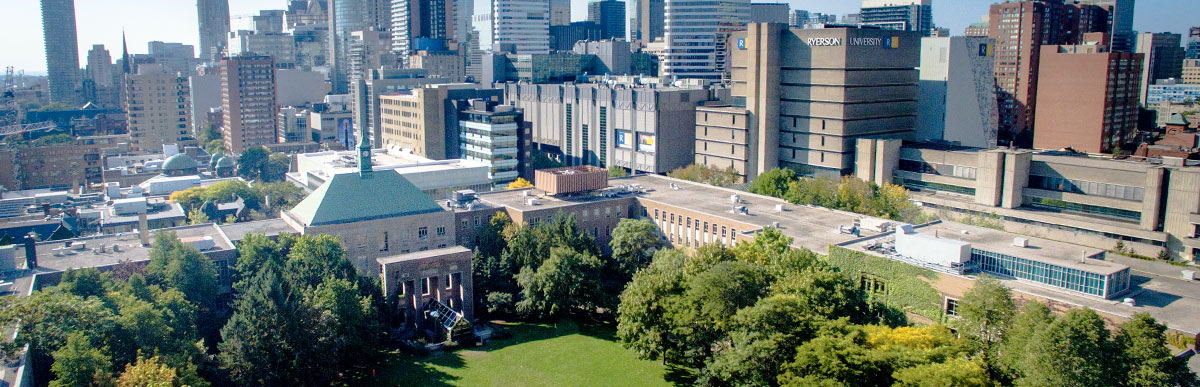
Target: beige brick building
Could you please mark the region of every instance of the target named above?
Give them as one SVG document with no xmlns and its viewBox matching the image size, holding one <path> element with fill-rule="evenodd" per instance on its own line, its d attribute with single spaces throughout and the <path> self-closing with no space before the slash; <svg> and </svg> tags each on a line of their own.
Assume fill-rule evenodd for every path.
<svg viewBox="0 0 1200 387">
<path fill-rule="evenodd" d="M 164 144 L 177 144 L 180 148 L 197 145 L 189 112 L 191 106 L 189 81 L 187 75 L 168 71 L 160 64 L 143 64 L 138 67 L 138 74 L 128 74 L 125 79 L 126 98 L 125 103 L 130 141 L 130 149 L 135 152 L 153 153 L 162 152 Z"/>
</svg>

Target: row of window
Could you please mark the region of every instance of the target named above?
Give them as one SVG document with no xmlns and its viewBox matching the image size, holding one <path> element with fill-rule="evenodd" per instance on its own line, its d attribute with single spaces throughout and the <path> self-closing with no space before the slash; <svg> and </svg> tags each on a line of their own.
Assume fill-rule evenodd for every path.
<svg viewBox="0 0 1200 387">
<path fill-rule="evenodd" d="M 1026 195 L 1024 197 L 1026 202 L 1032 207 L 1055 211 L 1059 211 L 1078 212 L 1092 215 L 1096 215 L 1116 218 L 1136 222 L 1140 221 L 1141 216 L 1141 212 L 1101 206 L 1091 205 Z"/>
<path fill-rule="evenodd" d="M 987 273 L 1013 277 L 1032 281 L 1070 290 L 1107 298 L 1111 294 L 1117 294 L 1127 289 L 1129 285 L 1127 269 L 1109 277 L 1099 274 L 1037 261 L 976 249 L 972 249 L 972 260 L 978 263 L 981 270 Z"/>
<path fill-rule="evenodd" d="M 1084 181 L 1084 180 L 1034 175 L 1029 176 L 1029 187 L 1039 189 L 1107 197 L 1141 202 L 1144 198 L 1144 188 L 1105 183 Z"/>
</svg>

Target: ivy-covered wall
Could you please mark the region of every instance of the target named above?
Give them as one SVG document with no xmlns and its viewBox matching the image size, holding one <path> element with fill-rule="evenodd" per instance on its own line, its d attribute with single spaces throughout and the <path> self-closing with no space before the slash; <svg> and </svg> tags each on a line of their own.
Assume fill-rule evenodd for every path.
<svg viewBox="0 0 1200 387">
<path fill-rule="evenodd" d="M 880 303 L 896 310 L 921 316 L 937 322 L 944 321 L 943 296 L 935 289 L 931 283 L 937 280 L 938 272 L 875 256 L 838 246 L 830 246 L 826 260 L 863 286 L 871 301 Z"/>
</svg>

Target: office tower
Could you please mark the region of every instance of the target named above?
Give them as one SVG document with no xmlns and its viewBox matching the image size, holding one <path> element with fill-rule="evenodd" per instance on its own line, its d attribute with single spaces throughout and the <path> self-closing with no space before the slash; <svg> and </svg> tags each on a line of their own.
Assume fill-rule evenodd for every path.
<svg viewBox="0 0 1200 387">
<path fill-rule="evenodd" d="M 549 52 L 549 24 L 550 4 L 543 0 L 481 0 L 476 6 L 476 14 L 474 18 L 474 28 L 479 34 L 478 49 L 487 52 L 498 50 L 503 46 L 510 45 L 516 54 L 540 54 Z"/>
<path fill-rule="evenodd" d="M 1107 44 L 1113 52 L 1133 52 L 1135 45 L 1136 34 L 1133 30 L 1133 26 L 1135 5 L 1135 0 L 1079 0 L 1080 4 L 1093 5 L 1105 9 L 1108 13 L 1108 21 L 1109 29 L 1105 32 L 1109 33 L 1110 40 Z"/>
<path fill-rule="evenodd" d="M 46 56 L 49 98 L 51 102 L 61 102 L 73 106 L 79 102 L 79 95 L 78 91 L 81 85 L 80 69 L 75 16 L 74 0 L 41 0 L 42 18 Z"/>
<path fill-rule="evenodd" d="M 571 0 L 549 0 L 550 4 L 550 25 L 568 25 L 571 21 Z"/>
<path fill-rule="evenodd" d="M 666 50 L 664 54 L 662 71 L 664 76 L 683 78 L 694 78 L 718 80 L 722 78 L 722 71 L 718 67 L 717 37 L 724 28 L 744 25 L 750 18 L 750 0 L 721 0 L 714 2 L 707 0 L 667 0 L 665 4 L 664 31 Z"/>
<path fill-rule="evenodd" d="M 1182 61 L 1181 78 L 1182 82 L 1186 84 L 1200 84 L 1200 59 L 1186 59 Z"/>
<path fill-rule="evenodd" d="M 556 51 L 572 50 L 578 41 L 588 40 L 593 41 L 602 39 L 602 27 L 598 23 L 591 21 L 583 21 L 579 22 L 573 22 L 568 25 L 558 26 L 552 26 L 549 28 L 550 38 L 550 49 Z"/>
<path fill-rule="evenodd" d="M 304 24 L 296 26 L 291 33 L 294 40 L 296 59 L 296 68 L 305 71 L 313 71 L 314 68 L 327 66 L 330 52 L 328 48 L 329 38 L 328 39 L 329 32 L 327 24 Z"/>
<path fill-rule="evenodd" d="M 292 30 L 301 25 L 324 24 L 328 24 L 328 17 L 327 2 L 324 0 L 290 0 L 288 8 L 285 14 L 285 21 L 287 26 L 287 30 Z"/>
<path fill-rule="evenodd" d="M 625 39 L 625 17 L 626 13 L 625 8 L 625 2 L 620 0 L 599 0 L 589 3 L 588 10 L 588 20 L 599 24 L 601 29 L 601 39 Z"/>
<path fill-rule="evenodd" d="M 806 10 L 793 10 L 789 15 L 789 26 L 796 28 L 804 28 L 807 24 L 809 17 L 809 12 Z"/>
<path fill-rule="evenodd" d="M 367 129 L 371 136 L 370 141 L 377 147 L 383 147 L 383 139 L 380 127 L 380 107 L 379 102 L 380 96 L 426 86 L 424 85 L 448 83 L 452 81 L 445 78 L 427 78 L 428 71 L 421 69 L 373 69 L 368 71 L 366 77 L 353 81 L 350 92 L 354 126 Z"/>
<path fill-rule="evenodd" d="M 1104 45 L 1049 45 L 1041 47 L 1038 93 L 1039 105 L 1035 116 L 1034 147 L 1041 149 L 1057 149 L 1070 147 L 1078 151 L 1094 153 L 1111 153 L 1132 146 L 1136 135 L 1139 107 L 1140 76 L 1142 72 L 1143 54 L 1109 52 Z"/>
<path fill-rule="evenodd" d="M 620 40 L 602 40 L 596 41 L 576 42 L 573 48 L 574 53 L 578 55 L 591 55 L 595 56 L 593 69 L 595 74 L 627 75 L 631 73 L 632 69 L 633 54 L 629 42 Z"/>
<path fill-rule="evenodd" d="M 389 93 L 379 96 L 382 136 L 382 147 L 398 147 L 419 156 L 436 160 L 453 159 L 463 157 L 459 152 L 460 144 L 458 113 L 468 100 L 481 98 L 497 102 L 501 102 L 502 90 L 487 88 L 480 89 L 478 85 L 464 84 L 442 84 Z"/>
<path fill-rule="evenodd" d="M 664 22 L 665 0 L 638 0 L 635 11 L 636 27 L 636 34 L 633 38 L 643 43 L 648 43 L 663 39 L 664 35 Z"/>
<path fill-rule="evenodd" d="M 221 58 L 223 49 L 226 47 L 228 34 L 231 30 L 231 24 L 228 0 L 198 0 L 197 4 L 200 45 L 200 57 L 206 62 L 212 62 Z"/>
<path fill-rule="evenodd" d="M 330 67 L 329 75 L 333 94 L 345 94 L 349 88 L 349 81 L 353 80 L 349 73 L 349 42 L 354 31 L 386 31 L 394 24 L 393 3 L 387 0 L 329 0 L 329 44 L 330 54 L 328 60 Z"/>
<path fill-rule="evenodd" d="M 496 101 L 477 99 L 463 102 L 463 110 L 457 112 L 458 158 L 485 163 L 489 168 L 488 176 L 495 187 L 502 188 L 517 179 L 531 158 L 528 153 L 530 146 L 525 146 L 530 139 L 525 135 L 523 112 L 509 105 L 503 105 Z"/>
<path fill-rule="evenodd" d="M 919 74 L 919 90 L 917 123 L 913 141 L 946 141 L 977 148 L 994 148 L 997 144 L 997 124 L 998 116 L 995 86 L 993 71 L 994 63 L 992 39 L 985 37 L 926 37 L 921 40 L 921 60 Z"/>
<path fill-rule="evenodd" d="M 1187 59 L 1200 59 L 1200 26 L 1190 27 L 1186 44 L 1186 50 L 1185 55 Z"/>
<path fill-rule="evenodd" d="M 297 44 L 296 39 L 292 34 L 276 32 L 259 32 L 244 30 L 238 30 L 231 36 L 228 50 L 230 55 L 251 54 L 263 55 L 272 57 L 277 68 L 286 69 L 296 68 L 297 60 L 296 48 Z"/>
<path fill-rule="evenodd" d="M 198 145 L 193 133 L 192 121 L 189 113 L 191 93 L 187 73 L 172 72 L 160 64 L 141 64 L 136 74 L 130 74 L 125 77 L 126 98 L 125 103 L 131 150 L 138 152 L 152 153 L 162 151 L 163 145 L 176 144 L 181 147 Z"/>
<path fill-rule="evenodd" d="M 275 67 L 271 57 L 258 55 L 238 55 L 223 59 L 221 67 L 222 108 L 224 121 L 222 128 L 225 147 L 231 154 L 240 154 L 250 147 L 275 143 L 277 125 Z"/>
<path fill-rule="evenodd" d="M 114 81 L 113 64 L 109 51 L 101 44 L 96 44 L 89 50 L 87 58 L 87 66 L 85 72 L 85 77 L 94 81 L 97 88 L 105 88 L 112 87 Z"/>
<path fill-rule="evenodd" d="M 284 22 L 285 10 L 260 10 L 259 14 L 252 16 L 252 28 L 255 33 L 284 33 Z"/>
<path fill-rule="evenodd" d="M 779 24 L 752 23 L 747 31 L 735 33 L 731 39 L 737 41 L 738 49 L 732 51 L 733 70 L 732 79 L 733 108 L 744 109 L 742 122 L 746 135 L 740 138 L 740 146 L 696 147 L 697 158 L 744 159 L 744 173 L 749 181 L 758 174 L 775 167 L 791 167 L 806 175 L 846 175 L 853 172 L 856 140 L 863 137 L 905 139 L 912 137 L 918 109 L 918 69 L 921 49 L 920 34 L 916 32 L 855 28 L 791 29 Z"/>
<path fill-rule="evenodd" d="M 1182 77 L 1182 67 L 1184 55 L 1184 50 L 1181 45 L 1182 41 L 1182 35 L 1170 33 L 1142 33 L 1136 35 L 1133 52 L 1143 54 L 1144 61 L 1142 65 L 1141 86 L 1139 97 L 1140 102 L 1145 106 L 1148 87 L 1160 79 L 1178 78 Z"/>
<path fill-rule="evenodd" d="M 843 16 L 839 24 L 846 26 L 855 26 L 855 27 L 863 25 L 862 20 L 862 14 L 852 13 Z"/>
<path fill-rule="evenodd" d="M 163 64 L 166 71 L 171 72 L 181 72 L 187 75 L 194 74 L 196 70 L 197 60 L 193 46 L 180 43 L 172 43 L 157 41 L 152 41 L 147 44 L 149 62 Z"/>
<path fill-rule="evenodd" d="M 1038 69 L 1041 45 L 1073 44 L 1081 42 L 1083 33 L 1106 31 L 1107 14 L 1100 7 L 1077 4 L 1065 4 L 1057 0 L 1039 0 L 1000 3 L 991 5 L 989 12 L 989 35 L 995 42 L 995 74 L 1000 115 L 999 126 L 999 140 L 1002 145 L 1013 144 L 1024 149 L 1032 146 L 1034 124 L 1037 95 Z"/>
<path fill-rule="evenodd" d="M 750 18 L 749 22 L 756 23 L 777 23 L 790 24 L 790 6 L 786 3 L 751 3 Z"/>
<path fill-rule="evenodd" d="M 356 31 L 351 34 L 351 38 L 348 44 L 348 61 L 350 79 L 361 79 L 365 77 L 369 69 L 376 69 L 397 63 L 397 55 L 391 51 L 392 41 L 388 32 L 384 31 Z"/>
<path fill-rule="evenodd" d="M 878 26 L 885 29 L 911 31 L 918 31 L 924 36 L 928 36 L 933 27 L 931 0 L 863 0 L 861 12 L 861 23 L 865 25 Z"/>
<path fill-rule="evenodd" d="M 455 5 L 452 0 L 399 0 L 392 3 L 392 18 L 391 29 L 392 51 L 403 60 L 407 60 L 407 56 L 412 53 L 414 39 L 425 39 L 446 40 L 454 38 L 456 26 Z"/>
<path fill-rule="evenodd" d="M 408 68 L 415 69 L 423 69 L 428 71 L 428 77 L 433 78 L 444 78 L 451 82 L 463 82 L 466 76 L 463 58 L 458 52 L 452 51 L 441 51 L 419 50 L 409 56 L 408 63 Z"/>
</svg>

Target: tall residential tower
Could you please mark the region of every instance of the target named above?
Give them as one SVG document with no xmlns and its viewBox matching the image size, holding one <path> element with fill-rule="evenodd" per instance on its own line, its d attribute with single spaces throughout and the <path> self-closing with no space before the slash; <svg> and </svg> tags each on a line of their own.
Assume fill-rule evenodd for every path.
<svg viewBox="0 0 1200 387">
<path fill-rule="evenodd" d="M 217 61 L 222 55 L 222 51 L 225 47 L 231 27 L 230 14 L 228 0 L 198 0 L 197 4 L 200 45 L 200 52 L 199 57 L 206 62 Z"/>
<path fill-rule="evenodd" d="M 76 27 L 74 0 L 42 0 L 41 3 L 50 101 L 73 105 L 79 103 L 79 95 L 78 90 L 81 83 L 81 76 Z"/>
<path fill-rule="evenodd" d="M 664 7 L 664 32 L 666 48 L 662 61 L 662 75 L 670 77 L 720 80 L 724 74 L 718 64 L 718 57 L 722 54 L 717 48 L 719 36 L 724 36 L 730 31 L 743 29 L 750 18 L 750 0 L 666 0 Z"/>
</svg>

